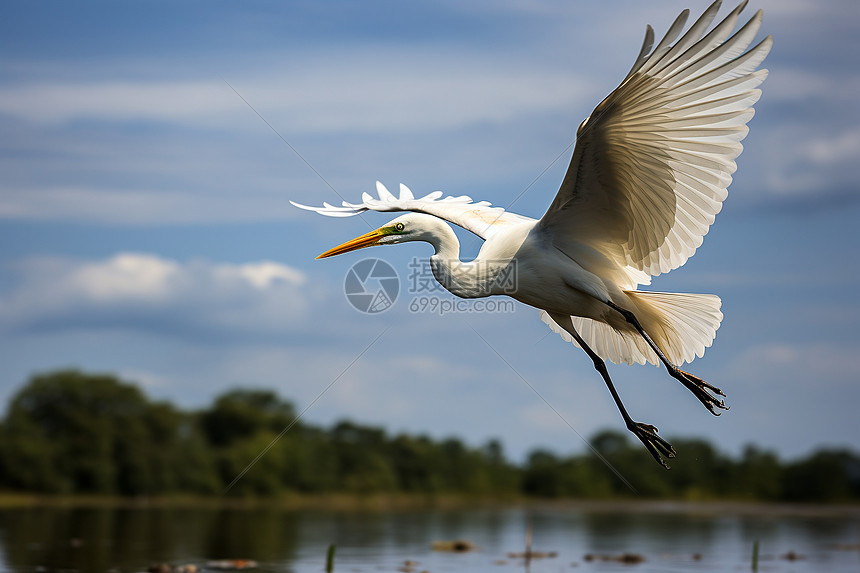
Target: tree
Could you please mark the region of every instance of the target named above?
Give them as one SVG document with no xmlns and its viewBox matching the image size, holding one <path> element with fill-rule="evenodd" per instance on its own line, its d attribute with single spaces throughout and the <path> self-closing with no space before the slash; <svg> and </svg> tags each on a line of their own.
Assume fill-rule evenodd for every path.
<svg viewBox="0 0 860 573">
<path fill-rule="evenodd" d="M 185 416 L 167 403 L 151 404 L 139 389 L 110 375 L 83 374 L 73 369 L 34 377 L 11 400 L 3 431 L 5 435 L 1 458 L 7 481 L 16 488 L 62 493 L 114 493 L 137 495 L 173 490 L 178 486 L 172 471 L 182 454 L 178 430 Z"/>
<path fill-rule="evenodd" d="M 777 457 L 773 452 L 764 451 L 753 445 L 747 445 L 744 450 L 741 459 L 734 472 L 736 477 L 733 486 L 733 490 L 738 495 L 745 498 L 772 501 L 780 499 L 782 492 L 782 476 L 783 470 Z"/>
<path fill-rule="evenodd" d="M 788 465 L 783 473 L 783 497 L 790 501 L 836 502 L 857 499 L 860 494 L 860 458 L 846 450 L 824 450 L 815 453 L 808 458 Z"/>
<path fill-rule="evenodd" d="M 32 377 L 11 399 L 5 419 L 0 424 L 0 488 L 38 492 L 137 495 L 154 495 L 184 492 L 216 495 L 241 474 L 230 495 L 276 496 L 285 490 L 316 493 L 339 492 L 460 493 L 501 496 L 518 493 L 537 497 L 628 498 L 635 495 L 613 470 L 628 479 L 641 497 L 695 499 L 748 499 L 831 502 L 860 500 L 860 456 L 848 450 L 820 450 L 803 459 L 782 465 L 775 454 L 748 445 L 740 459 L 728 458 L 703 439 L 671 438 L 679 453 L 668 472 L 654 464 L 647 452 L 618 431 L 601 431 L 589 440 L 596 450 L 564 458 L 541 448 L 532 452 L 522 467 L 508 462 L 498 439 L 474 449 L 455 436 L 437 441 L 426 436 L 401 434 L 391 438 L 384 429 L 342 420 L 329 429 L 297 423 L 294 405 L 267 389 L 235 389 L 218 396 L 209 408 L 194 412 L 182 411 L 169 403 L 149 400 L 138 387 L 115 377 L 68 370 Z"/>
<path fill-rule="evenodd" d="M 292 403 L 280 400 L 275 392 L 261 389 L 235 389 L 223 394 L 216 398 L 212 408 L 202 413 L 201 420 L 203 431 L 211 444 L 218 447 L 228 445 L 237 440 L 251 437 L 261 431 L 266 431 L 278 433 L 295 420 L 295 409 Z"/>
</svg>

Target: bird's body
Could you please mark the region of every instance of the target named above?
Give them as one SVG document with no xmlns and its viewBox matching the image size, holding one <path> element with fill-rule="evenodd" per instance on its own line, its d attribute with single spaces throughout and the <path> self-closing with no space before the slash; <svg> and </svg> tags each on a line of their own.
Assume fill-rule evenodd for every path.
<svg viewBox="0 0 860 573">
<path fill-rule="evenodd" d="M 627 78 L 581 123 L 569 169 L 553 202 L 540 220 L 518 215 L 466 197 L 443 197 L 439 191 L 418 199 L 402 184 L 398 198 L 377 182 L 378 200 L 365 193 L 360 204 L 303 208 L 339 218 L 371 210 L 388 212 L 409 211 L 386 225 L 322 254 L 321 258 L 369 246 L 414 241 L 429 242 L 436 250 L 429 260 L 435 279 L 453 294 L 468 299 L 504 294 L 537 309 L 550 328 L 586 351 L 609 388 L 627 426 L 663 466 L 661 455 L 673 457 L 674 451 L 653 426 L 633 421 L 623 406 L 603 362 L 662 364 L 714 414 L 725 407 L 719 389 L 677 367 L 702 355 L 714 339 L 722 317 L 719 298 L 714 295 L 640 291 L 637 286 L 650 284 L 651 278 L 683 265 L 699 246 L 723 203 L 753 108 L 767 70 L 756 70 L 772 46 L 770 37 L 747 50 L 761 23 L 760 10 L 737 33 L 731 34 L 745 1 L 706 34 L 721 2 L 717 1 L 679 38 L 688 14 L 685 10 L 652 52 L 653 32 L 649 26 L 643 47 Z M 485 239 L 477 257 L 469 262 L 460 261 L 459 242 L 447 220 Z"/>
<path fill-rule="evenodd" d="M 700 356 L 712 341 L 719 325 L 719 300 L 716 296 L 636 291 L 628 270 L 586 244 L 568 245 L 568 253 L 553 246 L 553 238 L 540 228 L 537 220 L 523 221 L 506 225 L 487 239 L 474 260 L 466 262 L 460 260 L 458 239 L 448 225 L 436 218 L 419 213 L 398 218 L 421 227 L 433 239 L 427 239 L 437 250 L 430 258 L 430 266 L 436 280 L 454 295 L 469 299 L 497 295 L 506 295 L 545 312 L 545 316 L 572 316 L 608 326 L 605 332 L 595 333 L 590 344 L 601 348 L 611 342 L 596 338 L 598 334 L 621 337 L 623 350 L 606 356 L 616 362 L 657 362 L 657 357 L 638 336 L 637 330 L 606 302 L 634 312 L 645 329 L 674 363 L 691 361 L 693 357 L 683 353 L 683 345 L 697 344 L 694 353 Z M 667 331 L 665 325 L 672 320 L 654 306 L 654 296 L 702 299 L 701 309 L 706 315 L 693 317 L 711 325 L 695 340 L 676 340 L 679 328 Z"/>
<path fill-rule="evenodd" d="M 508 226 L 486 240 L 475 259 L 465 263 L 459 261 L 459 245 L 447 236 L 442 249 L 430 258 L 431 268 L 438 282 L 455 295 L 467 298 L 495 295 L 507 295 L 527 305 L 550 312 L 565 313 L 600 320 L 605 317 L 601 300 L 611 299 L 618 303 L 620 292 L 613 281 L 600 278 L 611 273 L 591 272 L 579 261 L 587 261 L 589 257 L 571 258 L 553 247 L 551 240 L 536 227 L 537 220 Z M 516 285 L 507 284 L 506 278 L 516 276 Z"/>
</svg>

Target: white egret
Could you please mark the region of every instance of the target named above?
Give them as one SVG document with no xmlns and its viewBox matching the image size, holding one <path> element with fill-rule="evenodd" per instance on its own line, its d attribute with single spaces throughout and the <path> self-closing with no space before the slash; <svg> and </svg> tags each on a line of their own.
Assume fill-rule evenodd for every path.
<svg viewBox="0 0 860 573">
<path fill-rule="evenodd" d="M 708 32 L 721 3 L 716 0 L 682 37 L 689 11 L 682 12 L 653 51 L 654 33 L 648 25 L 642 49 L 625 79 L 579 126 L 572 159 L 555 199 L 539 221 L 465 197 L 443 197 L 438 191 L 417 199 L 403 184 L 398 198 L 377 182 L 378 200 L 365 193 L 361 203 L 319 207 L 295 206 L 340 218 L 370 210 L 386 212 L 411 211 L 384 226 L 323 253 L 319 259 L 371 246 L 424 240 L 436 249 L 429 261 L 435 278 L 454 295 L 466 298 L 506 295 L 537 308 L 548 327 L 585 351 L 604 380 L 627 426 L 659 463 L 668 468 L 662 456 L 674 457 L 675 451 L 654 426 L 634 421 L 623 405 L 603 362 L 661 364 L 715 416 L 725 407 L 723 391 L 676 366 L 702 356 L 713 341 L 722 318 L 720 299 L 714 295 L 640 291 L 636 287 L 684 264 L 702 242 L 724 201 L 742 146 L 766 70 L 757 70 L 773 45 L 770 35 L 750 49 L 762 21 L 761 10 L 732 35 L 745 1 Z M 485 239 L 477 257 L 471 262 L 460 262 L 458 240 L 447 220 Z M 516 285 L 500 284 L 499 277 L 509 277 L 515 265 Z"/>
</svg>

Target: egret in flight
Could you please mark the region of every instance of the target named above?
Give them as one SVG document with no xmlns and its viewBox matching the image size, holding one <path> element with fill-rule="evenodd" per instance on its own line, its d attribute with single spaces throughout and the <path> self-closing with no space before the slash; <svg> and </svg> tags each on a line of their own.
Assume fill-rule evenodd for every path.
<svg viewBox="0 0 860 573">
<path fill-rule="evenodd" d="M 541 319 L 563 338 L 584 350 L 607 385 L 627 428 L 641 441 L 657 462 L 668 468 L 663 457 L 675 457 L 675 450 L 652 425 L 634 421 L 624 406 L 603 362 L 661 364 L 715 416 L 726 408 L 722 390 L 677 366 L 701 356 L 712 343 L 722 319 L 720 299 L 715 295 L 642 291 L 636 286 L 650 284 L 651 278 L 683 265 L 701 244 L 724 201 L 760 90 L 768 70 L 757 70 L 773 45 L 770 35 L 750 49 L 762 22 L 761 10 L 732 34 L 746 1 L 708 31 L 721 3 L 716 0 L 682 36 L 689 12 L 683 10 L 655 48 L 653 28 L 647 27 L 643 46 L 629 73 L 579 126 L 572 160 L 554 200 L 539 221 L 464 196 L 444 198 L 439 190 L 417 199 L 403 184 L 397 197 L 377 182 L 378 199 L 364 192 L 361 203 L 319 207 L 295 206 L 333 217 L 352 216 L 366 211 L 409 212 L 375 230 L 318 255 L 320 259 L 370 246 L 425 241 L 436 249 L 429 262 L 435 278 L 452 294 L 468 299 L 504 294 L 540 310 Z M 479 255 L 470 262 L 460 261 L 458 240 L 447 220 L 484 239 Z M 516 285 L 506 280 L 515 269 Z"/>
</svg>

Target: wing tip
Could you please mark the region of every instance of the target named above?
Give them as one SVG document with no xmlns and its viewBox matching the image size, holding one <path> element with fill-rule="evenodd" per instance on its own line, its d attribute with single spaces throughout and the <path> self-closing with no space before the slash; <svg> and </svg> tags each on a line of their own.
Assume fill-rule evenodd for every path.
<svg viewBox="0 0 860 573">
<path fill-rule="evenodd" d="M 296 202 L 292 200 L 289 200 L 289 203 L 293 205 L 294 207 L 305 210 L 311 211 L 315 211 L 318 209 L 317 208 L 301 204 Z"/>
<path fill-rule="evenodd" d="M 400 193 L 400 199 L 401 201 L 414 199 L 414 195 L 410 189 L 405 184 L 401 183 L 399 187 Z"/>
</svg>

